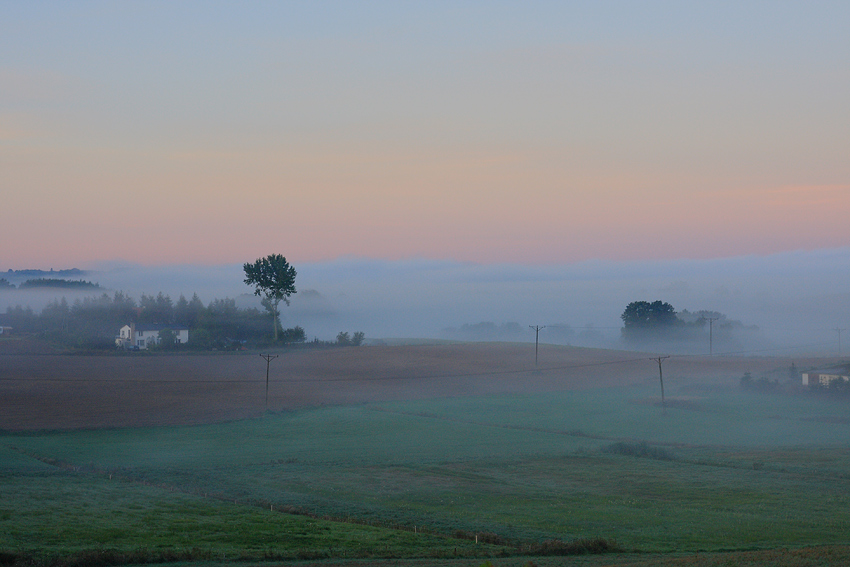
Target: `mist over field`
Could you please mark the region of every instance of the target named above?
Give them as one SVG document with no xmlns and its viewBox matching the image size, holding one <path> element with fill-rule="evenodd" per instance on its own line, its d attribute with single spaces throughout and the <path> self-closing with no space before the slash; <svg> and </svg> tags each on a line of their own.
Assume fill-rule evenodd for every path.
<svg viewBox="0 0 850 567">
<path fill-rule="evenodd" d="M 715 352 L 778 350 L 775 354 L 792 355 L 796 352 L 834 354 L 838 349 L 836 328 L 850 327 L 850 292 L 846 285 L 850 271 L 850 248 L 706 260 L 683 260 L 640 262 L 591 261 L 559 266 L 485 265 L 419 259 L 390 261 L 348 258 L 316 263 L 292 263 L 298 271 L 297 292 L 282 313 L 283 326 L 302 325 L 309 338 L 332 339 L 339 331 L 364 331 L 368 339 L 416 338 L 439 339 L 531 341 L 535 338 L 528 325 L 547 325 L 540 335 L 541 342 L 612 348 L 631 348 L 620 337 L 622 311 L 630 301 L 669 301 L 678 311 L 714 310 L 753 329 L 735 331 L 726 336 L 715 327 Z M 39 311 L 46 303 L 62 295 L 71 301 L 84 295 L 121 290 L 135 297 L 162 291 L 176 300 L 180 294 L 190 297 L 195 292 L 206 303 L 216 298 L 233 297 L 241 307 L 259 306 L 259 300 L 243 282 L 242 265 L 201 266 L 197 265 L 145 266 L 111 263 L 91 267 L 84 278 L 105 288 L 96 292 L 12 290 L 0 291 L 0 309 L 22 304 Z M 704 341 L 678 347 L 680 351 L 707 352 L 707 328 Z M 670 350 L 669 345 L 641 345 L 646 349 Z M 33 266 L 3 266 L 17 270 Z M 21 282 L 6 275 L 14 285 Z"/>
</svg>

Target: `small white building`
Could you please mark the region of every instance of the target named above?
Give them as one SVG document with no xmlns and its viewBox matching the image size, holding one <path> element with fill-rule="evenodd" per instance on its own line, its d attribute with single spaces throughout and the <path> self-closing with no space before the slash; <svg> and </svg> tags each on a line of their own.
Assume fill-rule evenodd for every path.
<svg viewBox="0 0 850 567">
<path fill-rule="evenodd" d="M 813 371 L 802 374 L 802 384 L 805 386 L 811 386 L 816 385 L 829 386 L 832 382 L 837 380 L 850 381 L 850 376 L 837 374 L 833 371 Z"/>
<path fill-rule="evenodd" d="M 132 323 L 123 327 L 119 330 L 119 334 L 115 340 L 116 346 L 126 348 L 136 348 L 140 350 L 147 349 L 149 345 L 155 344 L 159 344 L 160 339 L 159 332 L 168 329 L 174 334 L 176 344 L 184 344 L 188 342 L 189 338 L 189 332 L 188 328 L 175 326 L 149 325 L 136 325 Z"/>
</svg>

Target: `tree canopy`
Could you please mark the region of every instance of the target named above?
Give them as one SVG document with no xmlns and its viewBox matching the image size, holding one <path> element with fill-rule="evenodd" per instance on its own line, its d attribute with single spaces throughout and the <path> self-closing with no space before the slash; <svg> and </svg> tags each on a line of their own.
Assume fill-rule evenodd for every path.
<svg viewBox="0 0 850 567">
<path fill-rule="evenodd" d="M 289 295 L 296 293 L 295 280 L 297 273 L 294 267 L 289 264 L 284 256 L 278 254 L 274 254 L 266 257 L 257 259 L 254 263 L 246 263 L 243 267 L 245 275 L 244 283 L 255 288 L 254 294 L 263 297 L 263 305 L 272 314 L 275 340 L 278 341 L 278 330 L 279 326 L 278 319 L 279 314 L 278 305 L 282 301 L 289 306 Z"/>
<path fill-rule="evenodd" d="M 636 329 L 662 329 L 672 327 L 679 323 L 674 307 L 668 303 L 657 300 L 651 303 L 646 301 L 636 301 L 628 304 L 621 317 L 627 330 Z"/>
</svg>

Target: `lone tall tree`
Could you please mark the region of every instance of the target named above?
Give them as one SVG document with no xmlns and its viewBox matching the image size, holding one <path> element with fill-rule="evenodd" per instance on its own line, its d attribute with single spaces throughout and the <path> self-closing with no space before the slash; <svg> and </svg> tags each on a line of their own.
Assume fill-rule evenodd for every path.
<svg viewBox="0 0 850 567">
<path fill-rule="evenodd" d="M 295 269 L 289 264 L 283 255 L 272 255 L 258 259 L 253 263 L 244 264 L 245 279 L 244 283 L 255 288 L 254 294 L 263 297 L 263 305 L 272 313 L 274 330 L 274 340 L 278 341 L 278 318 L 279 314 L 278 305 L 282 301 L 289 306 L 289 295 L 296 293 L 295 280 L 297 273 Z"/>
</svg>

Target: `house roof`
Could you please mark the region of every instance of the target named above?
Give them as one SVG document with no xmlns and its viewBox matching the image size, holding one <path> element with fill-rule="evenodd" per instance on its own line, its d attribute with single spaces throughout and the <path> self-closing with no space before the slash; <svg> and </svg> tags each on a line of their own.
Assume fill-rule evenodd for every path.
<svg viewBox="0 0 850 567">
<path fill-rule="evenodd" d="M 136 328 L 137 333 L 139 331 L 147 332 L 152 331 L 159 331 L 167 329 L 177 332 L 178 331 L 188 331 L 188 327 L 184 326 L 174 325 L 171 326 L 167 325 L 136 325 L 135 330 Z"/>
</svg>

